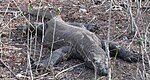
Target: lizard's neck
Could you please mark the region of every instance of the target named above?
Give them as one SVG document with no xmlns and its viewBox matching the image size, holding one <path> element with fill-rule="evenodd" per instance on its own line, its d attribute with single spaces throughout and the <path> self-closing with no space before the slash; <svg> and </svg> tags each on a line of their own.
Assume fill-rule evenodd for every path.
<svg viewBox="0 0 150 80">
<path fill-rule="evenodd" d="M 65 23 L 63 19 L 62 21 L 61 15 L 56 15 L 49 21 L 52 22 L 58 22 Z"/>
</svg>

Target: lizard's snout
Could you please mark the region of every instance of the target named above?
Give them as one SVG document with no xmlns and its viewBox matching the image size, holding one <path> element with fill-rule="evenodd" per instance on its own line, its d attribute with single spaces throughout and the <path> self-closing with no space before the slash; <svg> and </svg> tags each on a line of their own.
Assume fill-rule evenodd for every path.
<svg viewBox="0 0 150 80">
<path fill-rule="evenodd" d="M 105 64 L 100 63 L 96 62 L 95 66 L 96 65 L 97 74 L 103 76 L 107 76 L 109 72 L 108 70 L 108 66 Z"/>
</svg>

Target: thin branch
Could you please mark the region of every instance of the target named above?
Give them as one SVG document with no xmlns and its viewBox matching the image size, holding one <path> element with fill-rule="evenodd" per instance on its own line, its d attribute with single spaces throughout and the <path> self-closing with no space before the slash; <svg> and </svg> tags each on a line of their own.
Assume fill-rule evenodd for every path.
<svg viewBox="0 0 150 80">
<path fill-rule="evenodd" d="M 63 70 L 55 75 L 55 78 L 58 78 L 59 75 L 67 71 L 70 71 L 77 67 L 82 65 L 86 63 L 81 63 L 76 65 L 75 65 L 66 69 Z"/>
<path fill-rule="evenodd" d="M 105 43 L 106 47 L 106 52 L 108 57 L 107 61 L 108 63 L 107 64 L 109 67 L 108 71 L 109 70 L 108 76 L 108 80 L 111 80 L 111 68 L 110 64 L 111 66 L 110 59 L 109 52 L 110 54 L 109 47 L 109 43 Z M 110 5 L 109 19 L 109 23 L 108 27 L 107 38 L 108 42 L 110 39 L 110 32 L 111 22 L 112 12 L 112 8 L 113 0 L 111 0 Z"/>
</svg>

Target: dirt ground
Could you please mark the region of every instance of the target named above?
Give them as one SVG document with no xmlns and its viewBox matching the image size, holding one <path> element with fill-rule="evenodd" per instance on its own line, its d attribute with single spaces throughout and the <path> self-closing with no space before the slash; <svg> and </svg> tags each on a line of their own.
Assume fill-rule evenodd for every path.
<svg viewBox="0 0 150 80">
<path fill-rule="evenodd" d="M 73 22 L 88 23 L 90 22 L 96 24 L 97 30 L 94 31 L 102 40 L 107 40 L 108 27 L 110 27 L 110 40 L 117 42 L 121 45 L 129 49 L 129 50 L 133 50 L 141 54 L 143 53 L 145 59 L 149 61 L 149 52 L 150 46 L 149 48 L 150 30 L 149 28 L 150 24 L 150 9 L 148 10 L 144 9 L 140 9 L 141 13 L 137 16 L 137 9 L 135 6 L 136 3 L 131 3 L 133 4 L 132 11 L 136 26 L 137 26 L 137 34 L 132 34 L 131 31 L 132 22 L 129 13 L 126 8 L 116 8 L 110 9 L 110 0 L 55 0 L 43 0 L 41 4 L 42 7 L 48 6 L 52 6 L 57 8 L 61 8 L 61 15 L 64 20 L 68 22 Z M 28 51 L 33 57 L 36 61 L 38 59 L 40 51 L 40 46 L 36 46 L 35 50 L 34 40 L 31 40 L 32 45 L 28 48 L 27 39 L 23 35 L 23 25 L 27 23 L 29 18 L 19 13 L 21 12 L 18 10 L 24 7 L 29 7 L 29 3 L 34 7 L 38 7 L 40 4 L 40 0 L 30 0 L 32 1 L 24 0 L 0 0 L 0 37 L 1 35 L 0 42 L 0 55 L 1 53 L 0 61 L 1 59 L 0 66 L 0 80 L 16 80 L 16 76 L 20 76 L 20 80 L 29 80 L 29 73 L 26 73 L 27 69 L 26 67 L 27 61 L 27 55 Z M 143 62 L 134 63 L 130 63 L 123 61 L 119 59 L 111 58 L 111 80 L 145 80 L 150 80 L 150 70 L 148 62 L 142 63 Z M 37 72 L 33 71 L 34 80 L 53 80 L 53 77 L 62 71 L 75 65 L 81 64 L 82 62 L 78 60 L 74 59 L 74 60 L 63 61 L 54 67 L 53 71 L 45 69 L 39 68 Z M 68 70 L 57 77 L 57 80 L 94 80 L 95 74 L 94 76 L 94 71 L 89 69 L 83 65 L 77 67 L 73 69 Z M 142 6 L 150 6 L 150 2 L 142 2 Z M 98 80 L 108 80 L 108 77 L 102 77 L 98 76 Z M 47 51 L 48 50 L 44 48 L 42 58 Z M 140 41 L 143 41 L 145 46 L 141 46 Z M 96 3 L 93 1 L 99 1 Z M 142 37 L 142 40 L 139 38 Z M 20 7 L 19 9 L 16 7 Z M 144 36 L 146 33 L 146 37 Z M 110 12 L 111 9 L 111 14 Z"/>
</svg>

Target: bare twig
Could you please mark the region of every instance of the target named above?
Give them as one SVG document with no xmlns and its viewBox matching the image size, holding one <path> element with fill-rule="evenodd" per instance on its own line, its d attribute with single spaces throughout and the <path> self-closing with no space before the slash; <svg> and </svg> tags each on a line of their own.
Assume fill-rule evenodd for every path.
<svg viewBox="0 0 150 80">
<path fill-rule="evenodd" d="M 109 48 L 109 44 L 107 43 L 105 43 L 106 47 L 106 52 L 108 57 L 107 61 L 108 63 L 107 64 L 109 67 L 108 80 L 111 80 L 111 67 L 110 64 L 111 66 L 110 59 L 109 52 L 110 54 Z M 107 38 L 108 42 L 110 39 L 110 34 L 111 22 L 112 12 L 112 8 L 113 0 L 111 0 L 110 5 L 109 19 L 109 23 L 108 27 Z"/>
<path fill-rule="evenodd" d="M 66 69 L 63 70 L 55 75 L 55 78 L 58 78 L 59 75 L 67 71 L 70 71 L 77 67 L 82 65 L 86 63 L 81 63 L 76 65 L 75 65 Z"/>
<path fill-rule="evenodd" d="M 129 27 L 127 27 L 124 31 L 124 32 L 116 36 L 112 41 L 116 40 L 117 39 L 127 32 L 127 31 Z"/>
<path fill-rule="evenodd" d="M 34 77 L 34 79 L 41 79 L 45 76 L 49 74 L 50 73 L 46 73 L 44 74 L 37 76 L 39 77 Z"/>
<path fill-rule="evenodd" d="M 29 69 L 31 80 L 33 80 L 33 75 L 31 66 L 31 62 L 30 57 L 31 59 L 31 48 L 32 40 L 29 39 L 32 39 L 32 35 L 33 34 L 29 35 L 29 30 L 28 30 L 27 43 L 27 50 L 28 48 L 27 53 L 27 70 L 29 66 Z M 29 36 L 30 36 L 30 37 L 29 38 Z"/>
<path fill-rule="evenodd" d="M 45 29 L 44 24 L 44 19 L 47 9 L 43 15 L 42 20 L 42 28 L 43 26 L 42 35 L 42 43 L 44 42 L 44 38 L 45 34 L 44 35 L 45 31 L 44 27 Z M 37 65 L 36 70 L 37 70 L 39 64 L 42 56 L 43 48 L 43 44 L 40 46 L 40 54 Z M 35 43 L 35 47 L 36 49 L 36 44 L 37 38 L 36 38 Z M 37 26 L 36 28 L 36 37 L 37 37 Z M 37 22 L 38 20 L 38 15 L 37 17 Z M 40 6 L 39 5 L 39 7 L 40 7 Z M 39 13 L 38 14 L 39 16 Z"/>
</svg>

